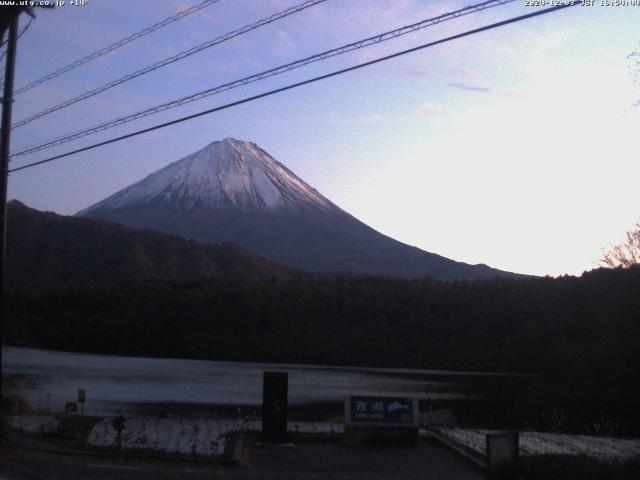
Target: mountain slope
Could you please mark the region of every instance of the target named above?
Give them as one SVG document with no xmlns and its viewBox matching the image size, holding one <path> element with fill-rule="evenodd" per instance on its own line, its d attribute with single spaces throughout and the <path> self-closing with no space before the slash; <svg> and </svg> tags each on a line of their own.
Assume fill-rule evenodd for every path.
<svg viewBox="0 0 640 480">
<path fill-rule="evenodd" d="M 335 205 L 255 144 L 228 138 L 210 145 L 156 172 L 77 214 L 83 217 L 100 218 L 133 227 L 153 229 L 200 241 L 215 242 L 236 242 L 271 260 L 310 271 L 332 271 L 384 275 L 412 278 L 428 275 L 444 280 L 485 278 L 516 275 L 481 265 L 471 265 L 459 262 L 403 244 L 372 229 Z"/>
<path fill-rule="evenodd" d="M 153 231 L 140 231 L 100 220 L 70 217 L 34 210 L 14 200 L 8 203 L 7 248 L 7 284 L 9 289 L 33 289 L 72 288 L 102 286 L 118 282 L 135 282 L 143 280 L 159 280 L 180 281 L 210 278 L 215 279 L 284 279 L 293 277 L 295 273 L 291 269 L 271 263 L 234 244 L 212 245 L 199 243 Z"/>
</svg>

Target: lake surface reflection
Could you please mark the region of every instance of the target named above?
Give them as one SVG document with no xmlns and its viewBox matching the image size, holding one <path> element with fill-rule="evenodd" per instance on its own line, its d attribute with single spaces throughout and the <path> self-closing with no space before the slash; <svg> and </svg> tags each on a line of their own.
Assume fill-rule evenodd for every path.
<svg viewBox="0 0 640 480">
<path fill-rule="evenodd" d="M 19 348 L 3 348 L 4 371 L 25 379 L 21 394 L 33 410 L 58 412 L 63 410 L 65 402 L 76 400 L 78 388 L 84 388 L 87 392 L 86 414 L 102 415 L 139 411 L 144 406 L 152 405 L 159 408 L 163 405 L 223 406 L 258 407 L 262 401 L 262 375 L 264 371 L 287 371 L 289 375 L 289 405 L 341 404 L 345 395 L 402 395 L 415 396 L 421 401 L 465 398 L 469 395 L 468 382 L 470 377 L 481 374 L 432 370 L 388 369 L 191 360 L 126 357 L 58 352 Z"/>
</svg>

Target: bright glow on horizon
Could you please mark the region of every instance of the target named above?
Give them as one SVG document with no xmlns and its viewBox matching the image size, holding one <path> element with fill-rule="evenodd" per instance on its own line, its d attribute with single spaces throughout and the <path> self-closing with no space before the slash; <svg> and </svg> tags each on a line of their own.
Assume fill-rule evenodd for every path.
<svg viewBox="0 0 640 480">
<path fill-rule="evenodd" d="M 640 99 L 640 92 L 629 73 L 631 51 L 638 50 L 640 7 L 575 7 L 444 45 L 356 72 L 61 161 L 11 175 L 9 196 L 39 209 L 71 214 L 213 141 L 230 136 L 255 142 L 334 202 L 370 226 L 398 240 L 459 261 L 485 263 L 500 269 L 540 275 L 578 274 L 593 267 L 602 249 L 620 240 L 639 218 L 637 140 L 640 109 L 630 107 Z M 134 81 L 14 131 L 12 144 L 18 147 L 105 120 L 469 4 L 461 1 L 441 1 L 426 8 L 417 0 L 329 2 Z M 240 0 L 220 3 L 47 84 L 17 97 L 13 112 L 15 121 L 119 76 L 299 2 Z M 175 2 L 114 1 L 40 12 L 19 46 L 16 87 L 177 11 Z M 374 48 L 362 50 L 199 102 L 29 158 L 33 160 L 187 114 L 471 28 L 532 11 L 522 4 L 514 4 L 442 24 Z"/>
</svg>

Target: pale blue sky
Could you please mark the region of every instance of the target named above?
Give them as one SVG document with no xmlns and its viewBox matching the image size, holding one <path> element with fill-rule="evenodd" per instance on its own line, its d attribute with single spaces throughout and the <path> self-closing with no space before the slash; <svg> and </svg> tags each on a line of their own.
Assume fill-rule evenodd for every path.
<svg viewBox="0 0 640 480">
<path fill-rule="evenodd" d="M 640 171 L 637 143 L 640 112 L 630 107 L 640 96 L 629 72 L 640 40 L 640 7 L 600 7 L 576 7 L 463 39 L 113 145 L 10 175 L 10 196 L 36 208 L 70 215 L 157 169 L 215 141 L 229 136 L 257 143 L 335 203 L 378 230 L 401 241 L 458 260 L 531 274 L 578 274 L 592 266 L 601 249 L 619 240 L 640 216 L 637 188 Z M 15 130 L 12 143 L 15 148 L 81 128 L 378 33 L 474 3 L 461 1 L 381 0 L 331 0 L 210 49 Z M 293 0 L 225 0 L 15 98 L 14 117 L 16 121 L 129 72 L 301 2 Z M 52 11 L 42 11 L 19 43 L 16 77 L 17 87 L 197 2 L 158 0 L 92 0 L 84 7 L 65 6 Z M 450 22 L 225 93 L 13 162 L 15 166 L 214 106 L 465 30 L 532 11 L 522 1 Z"/>
</svg>

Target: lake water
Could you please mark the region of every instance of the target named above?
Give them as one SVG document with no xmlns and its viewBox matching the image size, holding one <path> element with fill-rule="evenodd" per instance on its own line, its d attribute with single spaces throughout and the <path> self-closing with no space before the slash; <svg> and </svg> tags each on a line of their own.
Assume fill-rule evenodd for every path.
<svg viewBox="0 0 640 480">
<path fill-rule="evenodd" d="M 345 395 L 401 395 L 414 396 L 423 401 L 466 398 L 469 393 L 467 386 L 469 376 L 482 374 L 425 370 L 316 366 L 128 357 L 58 352 L 19 348 L 4 348 L 2 352 L 5 373 L 17 374 L 25 380 L 20 394 L 33 410 L 61 412 L 66 401 L 76 401 L 78 388 L 84 388 L 87 392 L 86 414 L 104 415 L 166 409 L 195 411 L 206 407 L 239 406 L 248 412 L 259 407 L 262 401 L 262 376 L 264 371 L 285 371 L 289 373 L 289 402 L 292 407 L 323 404 L 340 405 Z"/>
</svg>

